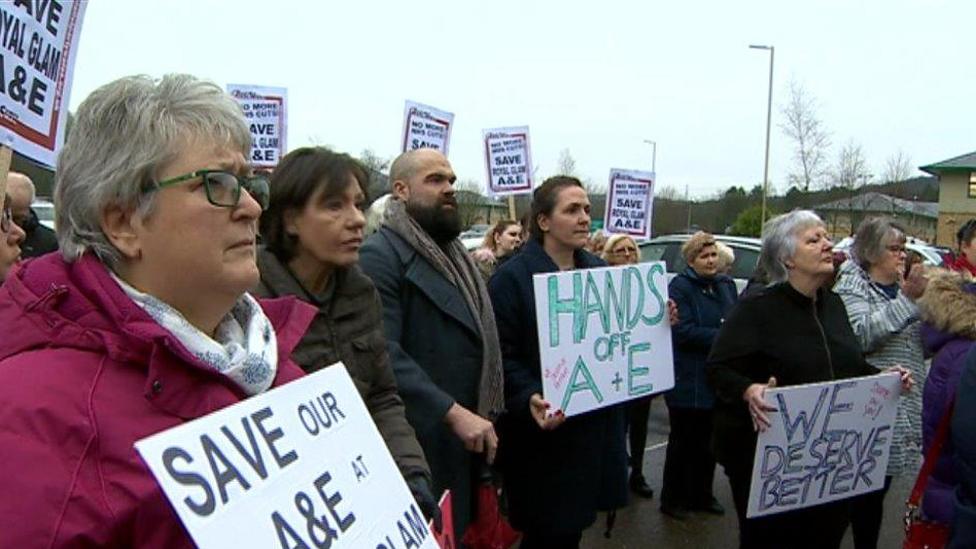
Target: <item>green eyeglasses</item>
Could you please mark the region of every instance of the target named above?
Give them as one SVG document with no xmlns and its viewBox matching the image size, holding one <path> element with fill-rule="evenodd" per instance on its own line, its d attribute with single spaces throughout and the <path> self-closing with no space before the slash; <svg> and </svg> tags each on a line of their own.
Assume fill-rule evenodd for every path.
<svg viewBox="0 0 976 549">
<path fill-rule="evenodd" d="M 242 187 L 259 203 L 262 210 L 266 210 L 269 204 L 270 194 L 270 187 L 268 177 L 261 175 L 257 175 L 249 177 L 242 177 L 229 172 L 218 170 L 199 170 L 194 172 L 178 176 L 155 183 L 155 189 L 160 189 L 197 178 L 202 178 L 208 200 L 212 205 L 220 207 L 233 208 L 239 204 Z"/>
</svg>

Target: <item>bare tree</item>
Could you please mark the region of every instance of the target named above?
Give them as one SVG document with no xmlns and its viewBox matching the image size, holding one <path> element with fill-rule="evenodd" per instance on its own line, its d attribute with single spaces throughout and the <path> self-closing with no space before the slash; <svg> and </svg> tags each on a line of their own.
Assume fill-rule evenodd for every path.
<svg viewBox="0 0 976 549">
<path fill-rule="evenodd" d="M 663 185 L 655 190 L 655 199 L 660 199 L 664 200 L 677 201 L 683 198 L 675 187 L 668 185 Z"/>
<path fill-rule="evenodd" d="M 836 165 L 834 169 L 834 179 L 836 184 L 851 191 L 867 183 L 871 179 L 871 174 L 867 173 L 867 162 L 861 145 L 851 140 L 842 148 L 838 156 Z"/>
<path fill-rule="evenodd" d="M 486 213 L 491 200 L 482 194 L 482 190 L 480 184 L 476 181 L 472 179 L 457 180 L 454 185 L 456 200 L 457 200 L 459 216 L 463 227 L 467 228 L 476 223 L 485 223 L 487 219 Z"/>
<path fill-rule="evenodd" d="M 367 167 L 373 171 L 382 173 L 387 170 L 392 162 L 391 158 L 383 158 L 376 154 L 372 149 L 366 148 L 361 152 L 359 160 Z"/>
<path fill-rule="evenodd" d="M 794 142 L 794 167 L 788 175 L 789 184 L 802 187 L 804 191 L 809 191 L 812 184 L 825 181 L 828 168 L 827 152 L 830 145 L 829 136 L 817 114 L 817 100 L 795 80 L 790 80 L 790 101 L 780 109 L 785 119 L 780 125 L 780 129 Z"/>
<path fill-rule="evenodd" d="M 910 156 L 900 150 L 898 152 L 888 157 L 885 162 L 882 173 L 884 182 L 889 183 L 897 183 L 909 179 L 914 172 Z"/>
<path fill-rule="evenodd" d="M 576 163 L 571 154 L 569 148 L 565 148 L 560 151 L 557 163 L 557 173 L 560 175 L 576 176 Z"/>
</svg>

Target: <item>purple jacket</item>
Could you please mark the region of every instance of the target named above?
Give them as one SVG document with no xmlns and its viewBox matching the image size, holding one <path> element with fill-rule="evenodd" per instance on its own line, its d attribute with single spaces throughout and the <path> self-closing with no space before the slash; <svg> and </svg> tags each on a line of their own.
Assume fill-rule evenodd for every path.
<svg viewBox="0 0 976 549">
<path fill-rule="evenodd" d="M 928 272 L 929 281 L 922 297 L 917 301 L 923 323 L 921 334 L 926 354 L 934 357 L 923 389 L 923 453 L 932 445 L 939 423 L 956 394 L 967 353 L 976 341 L 976 287 L 960 274 L 948 271 L 938 270 Z M 927 518 L 946 524 L 951 523 L 953 515 L 953 493 L 958 483 L 955 452 L 950 438 L 944 447 L 923 496 L 922 509 Z"/>
<path fill-rule="evenodd" d="M 135 441 L 235 403 L 246 397 L 232 382 L 195 360 L 185 348 L 125 295 L 103 265 L 90 254 L 69 265 L 56 253 L 22 263 L 7 277 L 0 294 L 0 547 L 112 547 L 181 548 L 193 546 L 178 518 L 132 445 Z M 293 299 L 283 299 L 261 303 L 278 336 L 279 359 L 275 387 L 302 376 L 302 371 L 288 358 L 314 315 L 316 310 Z"/>
</svg>

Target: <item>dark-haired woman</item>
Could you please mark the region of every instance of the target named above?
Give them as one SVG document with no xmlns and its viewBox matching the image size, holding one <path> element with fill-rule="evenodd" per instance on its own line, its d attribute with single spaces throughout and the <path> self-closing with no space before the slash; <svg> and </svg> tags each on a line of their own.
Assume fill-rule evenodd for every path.
<svg viewBox="0 0 976 549">
<path fill-rule="evenodd" d="M 976 277 L 976 217 L 966 222 L 957 232 L 956 237 L 958 248 L 958 254 L 954 261 L 949 266 L 950 269 L 961 272 L 966 272 Z"/>
<path fill-rule="evenodd" d="M 578 179 L 561 176 L 548 179 L 535 191 L 532 204 L 531 237 L 518 254 L 499 267 L 489 285 L 504 359 L 506 414 L 499 422 L 500 445 L 498 463 L 504 477 L 512 525 L 524 533 L 521 548 L 578 548 L 583 530 L 595 521 L 597 510 L 615 509 L 625 504 L 627 489 L 627 460 L 624 432 L 624 409 L 618 405 L 567 418 L 557 411 L 555 415 L 547 414 L 549 406 L 543 399 L 532 278 L 534 274 L 604 266 L 604 261 L 583 250 L 589 236 L 590 202 Z"/>
<path fill-rule="evenodd" d="M 254 293 L 263 297 L 295 296 L 319 309 L 308 331 L 294 350 L 293 359 L 308 373 L 341 361 L 346 366 L 390 451 L 419 504 L 428 515 L 435 512 L 436 504 L 430 488 L 430 473 L 421 448 L 407 419 L 388 358 L 382 328 L 381 304 L 374 286 L 357 265 L 365 224 L 363 210 L 368 182 L 367 172 L 350 156 L 319 147 L 297 149 L 284 157 L 272 176 L 270 205 L 259 221 L 266 248 L 257 254 L 261 280 Z"/>
</svg>

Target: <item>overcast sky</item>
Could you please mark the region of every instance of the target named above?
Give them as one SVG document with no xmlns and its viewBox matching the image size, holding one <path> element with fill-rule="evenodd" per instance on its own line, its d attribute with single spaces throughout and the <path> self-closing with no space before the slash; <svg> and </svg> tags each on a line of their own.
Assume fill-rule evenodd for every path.
<svg viewBox="0 0 976 549">
<path fill-rule="evenodd" d="M 460 177 L 485 180 L 480 131 L 486 127 L 530 125 L 534 161 L 543 177 L 555 172 L 560 151 L 568 147 L 582 177 L 605 183 L 610 168 L 651 169 L 651 151 L 644 139 L 656 140 L 658 183 L 704 198 L 735 184 L 750 186 L 762 181 L 769 52 L 747 49 L 750 43 L 776 46 L 770 180 L 782 192 L 791 163 L 791 145 L 777 126 L 791 77 L 800 82 L 819 101 L 819 114 L 832 137 L 831 160 L 849 139 L 863 145 L 872 174 L 880 176 L 885 159 L 901 148 L 917 166 L 976 150 L 976 60 L 973 33 L 976 1 L 904 1 L 728 2 L 520 0 L 418 2 L 259 0 L 91 0 L 85 14 L 70 104 L 73 111 L 93 89 L 122 75 L 185 72 L 216 81 L 287 87 L 289 95 L 289 148 L 321 143 L 357 155 L 366 147 L 385 157 L 397 155 L 405 99 L 411 99 L 456 113 L 449 157 Z"/>
</svg>

